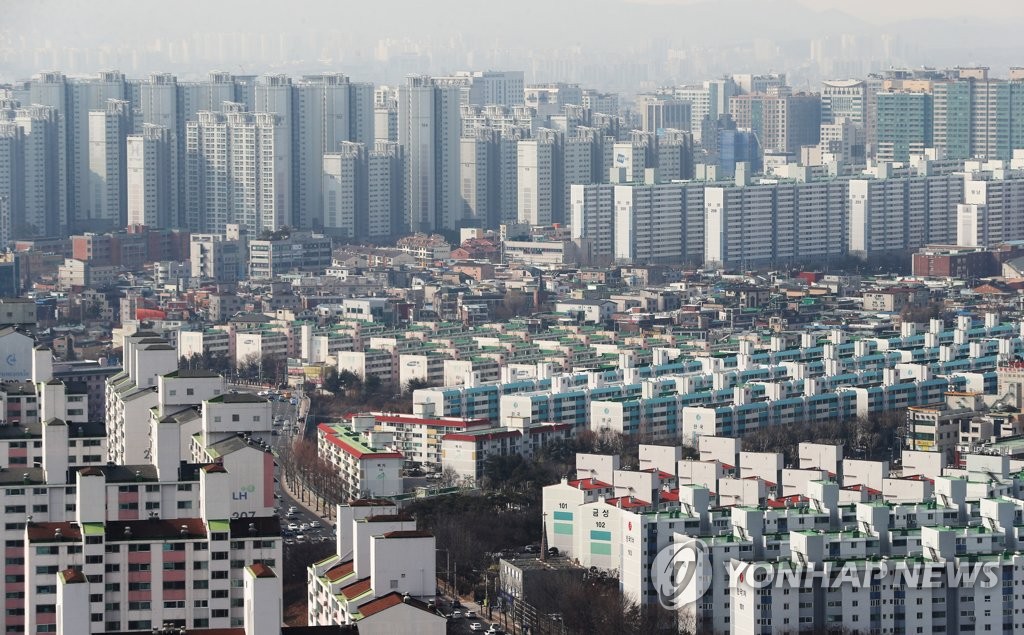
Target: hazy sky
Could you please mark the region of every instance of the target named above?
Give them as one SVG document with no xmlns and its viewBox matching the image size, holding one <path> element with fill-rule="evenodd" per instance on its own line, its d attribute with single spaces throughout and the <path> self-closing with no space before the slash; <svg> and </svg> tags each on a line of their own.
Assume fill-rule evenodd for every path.
<svg viewBox="0 0 1024 635">
<path fill-rule="evenodd" d="M 802 5 L 812 10 L 836 10 L 853 14 L 867 22 L 881 24 L 926 15 L 941 18 L 948 18 L 977 15 L 977 5 L 960 0 L 796 0 Z M 1024 3 L 1013 0 L 995 0 L 984 4 L 985 10 L 1005 16 L 1024 17 Z M 640 3 L 688 5 L 699 4 L 707 0 L 627 0 Z M 768 11 L 776 2 L 772 0 L 765 0 L 764 5 Z M 732 3 L 728 0 L 720 0 L 716 3 L 726 7 Z"/>
<path fill-rule="evenodd" d="M 444 72 L 463 67 L 522 68 L 538 79 L 570 79 L 569 74 L 601 77 L 602 67 L 613 66 L 621 84 L 643 71 L 649 81 L 692 80 L 724 72 L 784 70 L 813 82 L 819 75 L 841 76 L 892 66 L 989 64 L 995 71 L 1024 63 L 1018 44 L 1024 25 L 1024 0 L 997 0 L 979 5 L 959 0 L 517 0 L 512 4 L 489 0 L 0 0 L 0 80 L 23 77 L 48 67 L 83 73 L 114 67 L 136 74 L 160 70 L 188 74 L 218 67 L 235 72 L 301 72 L 327 65 L 349 68 L 360 80 L 391 81 L 407 72 Z"/>
</svg>

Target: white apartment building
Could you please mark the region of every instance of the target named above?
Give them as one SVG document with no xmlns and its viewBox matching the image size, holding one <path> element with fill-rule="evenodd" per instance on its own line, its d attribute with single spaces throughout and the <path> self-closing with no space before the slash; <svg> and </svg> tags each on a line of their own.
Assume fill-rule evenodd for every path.
<svg viewBox="0 0 1024 635">
<path fill-rule="evenodd" d="M 442 467 L 442 440 L 447 434 L 462 433 L 473 429 L 490 427 L 490 422 L 486 419 L 463 419 L 451 417 L 429 417 L 392 413 L 373 412 L 356 414 L 350 418 L 349 427 L 356 432 L 365 435 L 371 431 L 393 436 L 393 441 L 390 445 L 404 456 L 405 460 L 417 462 L 425 468 L 440 471 Z"/>
<path fill-rule="evenodd" d="M 399 378 L 395 368 L 396 358 L 390 351 L 374 349 L 367 349 L 362 351 L 350 351 L 342 350 L 337 353 L 338 370 L 348 370 L 358 375 L 365 381 L 371 375 L 378 377 L 385 384 L 394 384 Z"/>
<path fill-rule="evenodd" d="M 63 384 L 48 378 L 53 364 L 48 350 L 38 349 L 32 355 L 41 422 L 23 427 L 18 439 L 4 434 L 9 467 L 23 456 L 25 465 L 0 474 L 6 523 L 3 527 L 7 556 L 0 568 L 8 584 L 5 624 L 10 632 L 54 633 L 70 615 L 78 625 L 75 632 L 90 633 L 143 629 L 166 623 L 198 628 L 239 626 L 244 622 L 244 571 L 247 566 L 279 566 L 281 559 L 280 525 L 273 513 L 273 458 L 264 445 L 217 429 L 215 417 L 239 412 L 238 406 L 218 411 L 212 404 L 203 408 L 206 417 L 195 427 L 203 455 L 202 463 L 188 461 L 191 428 L 184 404 L 212 393 L 220 378 L 171 375 L 159 377 L 159 404 L 146 422 L 132 427 L 147 428 L 140 443 L 145 460 L 136 464 L 115 464 L 105 461 L 103 432 L 87 422 L 87 410 Z M 126 365 L 151 363 L 144 344 L 129 339 L 125 352 L 143 353 L 126 357 Z M 85 585 L 76 589 L 78 600 L 68 605 L 62 581 Z M 252 422 L 234 423 L 236 432 Z"/>
<path fill-rule="evenodd" d="M 461 208 L 459 182 L 459 140 L 461 129 L 459 118 L 460 87 L 429 78 L 410 76 L 398 90 L 398 142 L 403 147 L 407 161 L 405 200 L 407 215 L 403 224 L 408 231 L 430 232 L 436 229 L 453 229 L 457 227 Z"/>
<path fill-rule="evenodd" d="M 483 478 L 485 461 L 490 456 L 518 455 L 529 459 L 543 446 L 555 441 L 571 439 L 574 433 L 574 427 L 568 423 L 530 423 L 529 417 L 519 419 L 518 424 L 508 427 L 483 427 L 445 434 L 441 441 L 441 463 L 444 468 L 452 468 L 464 483 L 479 484 Z"/>
<path fill-rule="evenodd" d="M 586 565 L 617 573 L 622 591 L 641 603 L 658 602 L 658 581 L 651 578 L 651 566 L 660 549 L 691 539 L 700 540 L 710 565 L 708 591 L 701 596 L 683 596 L 683 625 L 712 632 L 781 633 L 816 625 L 881 632 L 965 632 L 967 623 L 991 621 L 990 630 L 1014 632 L 1018 627 L 1012 605 L 1019 600 L 994 590 L 1013 585 L 1021 570 L 1012 518 L 1020 511 L 1020 481 L 1006 457 L 967 455 L 964 468 L 940 468 L 929 476 L 935 487 L 899 503 L 871 500 L 858 480 L 864 469 L 888 474 L 887 463 L 840 461 L 835 447 L 804 444 L 800 459 L 821 464 L 823 478 L 804 480 L 800 470 L 784 470 L 802 492 L 785 498 L 766 498 L 761 487 L 729 507 L 718 506 L 727 484 L 746 480 L 721 475 L 708 486 L 683 482 L 692 461 L 678 461 L 678 448 L 641 446 L 641 456 L 648 453 L 650 469 L 638 472 L 619 471 L 609 456 L 577 455 L 577 479 L 544 488 L 544 507 L 548 544 Z M 831 566 L 833 575 L 808 579 L 806 586 L 781 583 L 755 589 L 752 566 L 774 572 L 776 582 L 788 579 L 783 571 Z M 945 568 L 946 564 L 963 566 L 993 562 L 996 587 L 955 583 Z M 935 585 L 914 585 L 896 578 L 898 570 L 925 564 L 939 565 L 943 570 Z M 845 564 L 859 571 L 885 563 L 888 574 L 867 585 L 834 583 Z M 745 464 L 753 455 L 717 447 L 723 439 L 705 437 L 700 450 L 726 450 L 720 456 L 756 470 L 756 463 Z M 882 487 L 902 488 L 902 479 L 888 478 Z M 991 473 L 988 483 L 973 485 L 973 477 Z M 746 573 L 733 579 L 727 573 L 730 566 Z"/>
<path fill-rule="evenodd" d="M 265 230 L 273 231 L 292 223 L 292 211 L 290 131 L 285 124 L 286 119 L 272 112 L 245 113 L 241 104 L 226 106 L 226 112 L 199 112 L 196 120 L 187 123 L 185 197 L 186 216 L 191 230 L 223 233 L 229 224 L 239 224 L 255 235 Z"/>
<path fill-rule="evenodd" d="M 137 464 L 147 462 L 149 410 L 158 404 L 157 384 L 160 377 L 177 370 L 178 362 L 177 351 L 164 340 L 154 333 L 142 331 L 125 338 L 123 370 L 106 381 L 106 418 L 108 453 L 108 460 L 118 464 Z"/>
<path fill-rule="evenodd" d="M 556 188 L 560 182 L 556 177 L 556 166 L 559 162 L 559 154 L 557 150 L 556 136 L 552 133 L 539 136 L 534 139 L 522 140 L 518 142 L 517 178 L 518 196 L 518 222 L 530 225 L 549 225 L 553 222 Z"/>
<path fill-rule="evenodd" d="M 126 162 L 125 143 L 131 126 L 130 119 L 131 115 L 129 101 L 111 100 L 106 103 L 104 110 L 89 111 L 89 183 L 88 192 L 89 220 L 94 223 L 100 223 L 102 227 L 119 228 L 126 215 Z"/>
<path fill-rule="evenodd" d="M 1019 171 L 1006 169 L 1001 162 L 991 162 L 1001 167 L 988 172 L 969 172 L 963 183 L 963 203 L 957 206 L 956 237 L 957 244 L 982 247 L 1024 239 L 1024 222 L 1021 218 L 1024 207 L 1024 175 Z"/>
<path fill-rule="evenodd" d="M 395 507 L 376 500 L 355 500 L 349 505 L 339 505 L 336 512 L 338 537 L 336 554 L 307 567 L 308 590 L 307 623 L 312 626 L 357 625 L 360 633 L 414 635 L 420 633 L 442 635 L 447 629 L 446 619 L 428 608 L 427 601 L 434 600 L 436 592 L 436 573 L 435 540 L 433 535 L 416 529 L 416 522 L 412 517 L 398 513 Z"/>
<path fill-rule="evenodd" d="M 178 206 L 178 187 L 171 177 L 177 172 L 172 166 L 172 161 L 175 156 L 173 140 L 168 129 L 151 124 L 144 124 L 141 134 L 126 136 L 126 163 L 127 221 L 129 225 L 143 225 L 155 228 L 169 228 L 178 226 L 180 222 L 177 214 Z"/>
<path fill-rule="evenodd" d="M 359 433 L 337 424 L 319 424 L 317 432 L 317 445 L 318 455 L 329 462 L 337 469 L 343 480 L 346 495 L 351 498 L 390 496 L 403 493 L 403 483 L 400 474 L 405 459 L 400 452 L 383 450 L 368 445 Z"/>
<path fill-rule="evenodd" d="M 680 186 L 669 187 L 616 185 L 614 189 L 615 213 L 614 240 L 616 261 L 631 263 L 684 262 L 694 257 L 684 251 L 690 241 L 685 232 L 697 225 L 687 213 L 686 198 L 687 188 Z"/>
</svg>

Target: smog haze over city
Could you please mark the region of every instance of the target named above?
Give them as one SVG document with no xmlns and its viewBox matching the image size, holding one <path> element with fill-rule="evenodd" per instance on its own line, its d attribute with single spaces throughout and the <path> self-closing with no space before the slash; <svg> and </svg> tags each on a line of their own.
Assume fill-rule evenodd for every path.
<svg viewBox="0 0 1024 635">
<path fill-rule="evenodd" d="M 0 77 L 14 80 L 51 67 L 75 75 L 114 67 L 130 75 L 174 71 L 182 80 L 200 76 L 214 68 L 242 75 L 275 72 L 308 73 L 339 69 L 358 80 L 394 84 L 410 73 L 445 74 L 461 68 L 522 68 L 527 82 L 575 81 L 629 93 L 673 83 L 687 83 L 736 72 L 786 72 L 793 86 L 801 88 L 822 78 L 861 75 L 895 66 L 987 65 L 996 70 L 1016 63 L 1014 46 L 1024 18 L 1024 4 L 1003 0 L 978 6 L 953 0 L 893 2 L 874 0 L 854 3 L 831 0 L 528 0 L 512 5 L 460 0 L 367 2 L 302 0 L 291 3 L 183 0 L 179 2 L 5 0 L 0 28 Z"/>
</svg>

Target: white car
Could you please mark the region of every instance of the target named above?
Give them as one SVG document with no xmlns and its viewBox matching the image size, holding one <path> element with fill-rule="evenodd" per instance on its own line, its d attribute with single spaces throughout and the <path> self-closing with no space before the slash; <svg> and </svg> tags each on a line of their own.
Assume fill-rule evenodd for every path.
<svg viewBox="0 0 1024 635">
<path fill-rule="evenodd" d="M 461 619 L 462 617 L 462 612 L 459 610 L 454 610 L 451 615 L 452 619 Z"/>
<path fill-rule="evenodd" d="M 309 530 L 311 528 L 309 523 L 303 523 L 299 526 L 299 530 L 304 532 Z"/>
<path fill-rule="evenodd" d="M 290 531 L 296 532 L 294 531 L 299 531 L 299 526 L 298 524 L 293 522 L 288 524 L 287 529 Z"/>
<path fill-rule="evenodd" d="M 309 524 L 311 528 L 319 528 L 321 527 L 321 523 L 317 520 L 312 520 Z"/>
<path fill-rule="evenodd" d="M 469 625 L 470 630 L 473 631 L 483 631 L 484 627 L 481 623 L 477 622 L 474 622 Z"/>
</svg>

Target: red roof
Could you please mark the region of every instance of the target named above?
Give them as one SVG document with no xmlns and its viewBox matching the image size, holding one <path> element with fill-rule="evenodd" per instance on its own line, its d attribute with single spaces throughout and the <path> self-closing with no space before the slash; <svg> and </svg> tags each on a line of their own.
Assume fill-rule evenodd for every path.
<svg viewBox="0 0 1024 635">
<path fill-rule="evenodd" d="M 402 603 L 403 599 L 402 595 L 397 592 L 391 592 L 391 593 L 371 601 L 363 605 L 359 609 L 359 613 L 365 618 Z"/>
<path fill-rule="evenodd" d="M 912 475 L 903 477 L 904 480 L 927 481 L 934 484 L 934 480 L 924 475 L 919 474 L 917 475 Z"/>
<path fill-rule="evenodd" d="M 775 509 L 784 508 L 790 505 L 795 505 L 808 502 L 810 500 L 806 497 L 801 495 L 792 495 L 790 496 L 773 499 L 769 499 L 767 502 L 767 507 Z"/>
<path fill-rule="evenodd" d="M 625 509 L 644 507 L 649 507 L 650 503 L 631 496 L 624 497 L 606 499 L 606 503 Z"/>
<path fill-rule="evenodd" d="M 763 480 L 768 487 L 775 487 L 776 483 L 769 481 L 758 476 L 750 476 L 745 478 L 745 480 Z"/>
<path fill-rule="evenodd" d="M 573 428 L 573 425 L 568 423 L 548 423 L 550 424 L 545 424 L 534 426 L 528 429 L 527 432 L 531 434 L 541 434 Z"/>
<path fill-rule="evenodd" d="M 87 577 L 79 570 L 70 568 L 60 572 L 62 580 L 66 583 L 83 583 L 87 582 Z"/>
<path fill-rule="evenodd" d="M 426 531 L 410 530 L 396 530 L 383 534 L 383 537 L 389 539 L 414 538 L 426 538 L 433 537 L 432 533 Z"/>
<path fill-rule="evenodd" d="M 71 541 L 81 541 L 82 536 L 80 526 L 69 522 L 42 522 L 38 523 L 28 523 L 27 530 L 29 542 L 48 542 Z"/>
<path fill-rule="evenodd" d="M 661 470 L 657 468 L 650 468 L 642 471 L 649 473 L 655 473 L 663 480 L 668 479 L 672 479 L 676 478 L 675 475 Z"/>
<path fill-rule="evenodd" d="M 273 578 L 277 576 L 270 567 L 262 563 L 258 562 L 253 564 L 248 567 L 256 578 Z"/>
<path fill-rule="evenodd" d="M 676 490 L 661 491 L 660 496 L 661 500 L 666 501 L 679 501 L 679 489 L 674 489 Z"/>
<path fill-rule="evenodd" d="M 880 495 L 881 491 L 867 486 L 862 484 L 856 484 L 851 486 L 842 488 L 845 489 L 855 491 L 863 491 L 868 493 L 872 495 Z"/>
<path fill-rule="evenodd" d="M 351 560 L 337 565 L 328 570 L 324 575 L 330 582 L 335 582 L 351 574 L 354 570 L 354 564 Z"/>
<path fill-rule="evenodd" d="M 339 593 L 349 600 L 355 598 L 371 590 L 371 579 L 368 577 L 357 581 L 341 589 Z"/>
<path fill-rule="evenodd" d="M 583 490 L 605 489 L 613 487 L 611 485 L 593 478 L 587 478 L 589 479 L 584 479 L 569 481 L 567 485 Z"/>
</svg>

